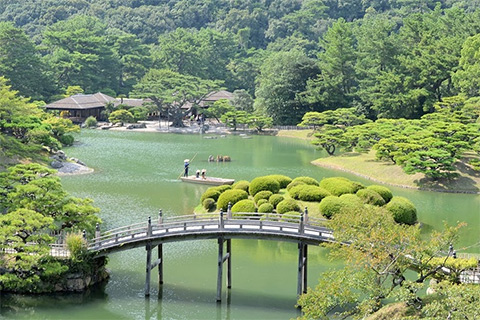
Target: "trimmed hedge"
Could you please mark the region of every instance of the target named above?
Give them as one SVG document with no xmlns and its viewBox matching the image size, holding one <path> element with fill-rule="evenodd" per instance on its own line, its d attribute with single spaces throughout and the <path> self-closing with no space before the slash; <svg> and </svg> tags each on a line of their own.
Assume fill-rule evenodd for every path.
<svg viewBox="0 0 480 320">
<path fill-rule="evenodd" d="M 303 182 L 308 185 L 312 185 L 319 186 L 319 182 L 315 179 L 307 176 L 299 176 L 301 177 L 296 177 L 292 182 L 300 181 Z"/>
<path fill-rule="evenodd" d="M 203 193 L 200 200 L 203 205 L 204 200 L 208 198 L 211 198 L 215 201 L 217 201 L 221 193 L 220 191 L 215 188 L 209 188 Z"/>
<path fill-rule="evenodd" d="M 247 199 L 248 197 L 248 193 L 240 189 L 233 189 L 231 190 L 227 190 L 220 195 L 217 201 L 217 208 L 218 210 L 223 209 L 223 211 L 227 211 L 228 205 L 229 201 L 232 205 L 232 206 L 241 200 Z"/>
<path fill-rule="evenodd" d="M 278 204 L 279 203 L 284 200 L 284 197 L 282 195 L 278 194 L 274 194 L 267 200 L 276 208 Z"/>
<path fill-rule="evenodd" d="M 254 197 L 255 204 L 256 203 L 261 199 L 269 199 L 270 196 L 274 194 L 270 191 L 259 191 Z"/>
<path fill-rule="evenodd" d="M 306 183 L 302 181 L 298 180 L 299 181 L 293 181 L 286 187 L 287 191 L 290 191 L 291 189 L 292 188 L 299 185 L 306 185 Z"/>
<path fill-rule="evenodd" d="M 246 180 L 240 180 L 232 185 L 232 189 L 240 189 L 245 191 L 248 192 L 248 187 L 249 189 L 250 182 Z"/>
<path fill-rule="evenodd" d="M 215 200 L 212 198 L 206 198 L 202 203 L 203 208 L 207 210 L 207 211 L 211 211 L 215 209 Z"/>
<path fill-rule="evenodd" d="M 376 192 L 384 199 L 385 203 L 387 203 L 392 199 L 393 195 L 391 191 L 386 187 L 378 185 L 371 185 L 367 187 L 367 189 L 372 190 Z"/>
<path fill-rule="evenodd" d="M 291 211 L 297 211 L 299 212 L 301 210 L 300 207 L 294 199 L 285 199 L 279 203 L 278 204 L 276 208 L 277 213 L 282 214 Z"/>
<path fill-rule="evenodd" d="M 284 175 L 280 175 L 278 174 L 276 175 L 269 175 L 265 177 L 270 177 L 274 179 L 280 184 L 280 188 L 283 189 L 287 187 L 290 182 L 291 184 L 292 180 L 290 177 Z"/>
<path fill-rule="evenodd" d="M 372 189 L 362 189 L 358 191 L 357 191 L 356 195 L 364 201 L 365 203 L 378 206 L 382 206 L 385 205 L 385 201 L 381 195 Z"/>
<path fill-rule="evenodd" d="M 258 177 L 252 180 L 249 187 L 249 191 L 250 195 L 255 196 L 258 192 L 263 191 L 271 191 L 272 193 L 276 193 L 280 190 L 280 186 L 279 182 L 275 179 L 271 177 L 265 176 L 261 177 Z"/>
<path fill-rule="evenodd" d="M 221 186 L 211 187 L 221 192 L 222 193 L 227 190 L 228 190 L 232 189 L 232 186 L 230 185 L 219 185 Z"/>
<path fill-rule="evenodd" d="M 232 213 L 250 212 L 254 212 L 257 210 L 253 201 L 248 199 L 243 199 L 245 200 L 241 200 L 234 204 L 231 209 Z"/>
<path fill-rule="evenodd" d="M 267 202 L 262 204 L 258 207 L 258 212 L 261 213 L 269 213 L 273 212 L 274 207 L 273 206 L 273 205 Z M 263 198 L 262 200 L 264 200 Z"/>
<path fill-rule="evenodd" d="M 267 199 L 260 199 L 256 202 L 257 206 L 258 207 L 265 203 L 269 203 Z"/>
<path fill-rule="evenodd" d="M 334 177 L 330 178 L 326 178 L 321 181 L 319 186 L 329 191 L 332 195 L 339 196 L 346 194 L 354 194 L 360 189 L 365 188 L 360 183 L 354 182 L 342 177 Z"/>
<path fill-rule="evenodd" d="M 411 225 L 415 224 L 417 220 L 417 211 L 413 203 L 407 199 L 403 197 L 396 196 L 391 199 L 391 201 L 385 205 L 385 208 L 392 213 L 394 219 L 397 223 L 401 223 Z"/>
<path fill-rule="evenodd" d="M 294 187 L 290 189 L 289 194 L 295 199 L 305 201 L 312 201 L 319 202 L 327 196 L 332 195 L 328 191 L 320 187 L 313 185 L 309 185 L 305 184 L 303 185 L 299 185 Z"/>
</svg>

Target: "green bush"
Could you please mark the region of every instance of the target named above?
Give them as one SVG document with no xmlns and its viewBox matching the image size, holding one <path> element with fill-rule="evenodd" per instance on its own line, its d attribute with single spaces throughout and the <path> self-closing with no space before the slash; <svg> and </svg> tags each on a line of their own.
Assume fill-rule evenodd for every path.
<svg viewBox="0 0 480 320">
<path fill-rule="evenodd" d="M 396 196 L 391 199 L 391 201 L 385 205 L 385 208 L 391 212 L 395 221 L 398 223 L 402 223 L 410 225 L 416 223 L 417 219 L 417 211 L 413 203 L 407 199 L 403 197 Z"/>
<path fill-rule="evenodd" d="M 277 193 L 280 189 L 280 185 L 276 179 L 266 176 L 262 176 L 264 177 L 258 177 L 252 180 L 249 187 L 249 191 L 250 195 L 255 196 L 258 192 L 263 191 L 270 191 L 273 193 Z"/>
<path fill-rule="evenodd" d="M 314 201 L 319 202 L 327 196 L 332 195 L 328 191 L 320 187 L 313 185 L 308 185 L 299 185 L 294 187 L 290 189 L 289 194 L 295 199 L 305 201 Z"/>
<path fill-rule="evenodd" d="M 289 191 L 294 187 L 300 185 L 306 185 L 306 183 L 302 181 L 298 180 L 297 181 L 293 181 L 286 187 L 287 191 Z"/>
<path fill-rule="evenodd" d="M 280 221 L 285 222 L 297 222 L 301 219 L 299 219 L 301 216 L 301 212 L 295 211 L 290 211 L 283 213 L 283 215 L 282 219 L 280 219 Z"/>
<path fill-rule="evenodd" d="M 232 213 L 255 212 L 257 210 L 253 201 L 248 199 L 243 199 L 245 200 L 241 200 L 234 204 L 231 209 Z"/>
<path fill-rule="evenodd" d="M 219 197 L 217 201 L 217 208 L 218 210 L 223 209 L 223 211 L 226 211 L 228 207 L 228 203 L 230 202 L 232 206 L 238 202 L 238 201 L 243 200 L 248 198 L 248 194 L 244 191 L 239 189 L 233 189 L 231 190 L 227 190 L 222 193 Z"/>
<path fill-rule="evenodd" d="M 97 119 L 93 116 L 88 116 L 90 117 L 86 118 L 84 125 L 88 128 L 95 127 L 97 126 Z"/>
<path fill-rule="evenodd" d="M 118 110 L 114 111 L 109 115 L 108 120 L 112 123 L 132 123 L 134 120 L 133 116 L 129 111 L 125 110 Z"/>
<path fill-rule="evenodd" d="M 378 206 L 382 206 L 385 205 L 385 201 L 381 195 L 372 189 L 366 188 L 368 189 L 362 189 L 358 191 L 357 191 L 356 195 L 364 201 L 365 203 Z"/>
<path fill-rule="evenodd" d="M 330 178 L 326 178 L 321 181 L 319 186 L 329 191 L 333 195 L 340 196 L 344 194 L 355 194 L 358 190 L 362 188 L 361 184 L 355 182 L 355 183 L 345 178 L 341 177 L 334 177 Z"/>
<path fill-rule="evenodd" d="M 202 203 L 203 208 L 207 210 L 207 211 L 211 211 L 215 209 L 215 200 L 212 198 L 207 198 L 203 200 Z"/>
<path fill-rule="evenodd" d="M 250 182 L 246 180 L 240 180 L 232 185 L 232 188 L 235 189 L 240 189 L 245 191 L 248 192 L 248 187 L 249 189 Z"/>
<path fill-rule="evenodd" d="M 71 135 L 61 135 L 58 140 L 62 143 L 63 146 L 69 146 L 73 145 L 74 139 L 75 138 Z"/>
<path fill-rule="evenodd" d="M 274 179 L 280 184 L 280 188 L 283 189 L 287 187 L 290 182 L 291 184 L 292 180 L 290 177 L 284 175 L 280 175 L 278 174 L 276 175 L 269 175 L 265 177 L 270 177 Z"/>
<path fill-rule="evenodd" d="M 217 190 L 221 193 L 225 192 L 224 191 L 232 189 L 232 186 L 230 185 L 219 185 L 221 186 L 211 187 L 216 190 Z"/>
<path fill-rule="evenodd" d="M 303 182 L 308 185 L 312 185 L 319 186 L 319 182 L 315 179 L 307 176 L 299 176 L 301 177 L 296 177 L 292 182 L 300 181 Z"/>
<path fill-rule="evenodd" d="M 274 207 L 275 208 L 277 207 L 278 203 L 279 203 L 284 200 L 284 197 L 282 195 L 278 194 L 272 194 L 268 200 Z"/>
<path fill-rule="evenodd" d="M 264 199 L 268 200 L 271 195 L 273 195 L 274 194 L 270 191 L 261 191 L 256 194 L 255 193 L 254 200 L 257 204 L 260 199 Z"/>
<path fill-rule="evenodd" d="M 67 248 L 70 252 L 72 259 L 76 261 L 81 260 L 84 255 L 87 251 L 87 243 L 83 236 L 81 232 L 76 232 L 78 233 L 69 233 L 66 238 L 65 240 Z"/>
<path fill-rule="evenodd" d="M 274 209 L 273 205 L 267 202 L 262 204 L 258 207 L 258 212 L 261 213 L 269 213 L 273 212 L 273 208 Z"/>
<path fill-rule="evenodd" d="M 276 208 L 277 213 L 283 214 L 283 213 L 291 211 L 297 211 L 299 212 L 301 210 L 300 207 L 294 199 L 285 199 L 279 203 L 278 204 Z"/>
<path fill-rule="evenodd" d="M 129 109 L 128 111 L 133 115 L 134 121 L 135 122 L 146 120 L 147 120 L 148 114 L 148 108 L 140 106 L 138 107 L 134 107 Z"/>
<path fill-rule="evenodd" d="M 345 204 L 346 206 L 353 209 L 361 207 L 364 205 L 363 201 L 359 197 L 354 194 L 344 194 L 339 197 Z"/>
<path fill-rule="evenodd" d="M 393 195 L 391 191 L 387 188 L 383 186 L 377 185 L 371 185 L 366 188 L 376 192 L 384 199 L 385 203 L 387 203 L 392 199 Z"/>
<path fill-rule="evenodd" d="M 319 207 L 320 211 L 324 217 L 328 218 L 332 218 L 335 214 L 339 213 L 344 207 L 344 203 L 339 197 L 335 196 L 327 196 L 320 202 Z"/>
<path fill-rule="evenodd" d="M 256 202 L 257 206 L 258 207 L 265 203 L 269 203 L 267 199 L 260 199 Z"/>
<path fill-rule="evenodd" d="M 203 205 L 203 201 L 208 198 L 212 198 L 215 201 L 217 201 L 221 193 L 220 191 L 215 188 L 208 188 L 202 195 L 200 201 Z"/>
</svg>

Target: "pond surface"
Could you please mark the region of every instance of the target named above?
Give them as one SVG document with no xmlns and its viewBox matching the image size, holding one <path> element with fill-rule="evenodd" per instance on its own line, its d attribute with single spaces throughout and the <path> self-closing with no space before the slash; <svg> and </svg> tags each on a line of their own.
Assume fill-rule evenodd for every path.
<svg viewBox="0 0 480 320">
<path fill-rule="evenodd" d="M 299 316 L 296 308 L 297 248 L 295 243 L 248 240 L 232 240 L 232 290 L 224 288 L 222 304 L 216 304 L 217 240 L 199 240 L 164 244 L 164 284 L 160 292 L 156 283 L 156 272 L 152 276 L 152 289 L 150 299 L 144 299 L 145 263 L 146 256 L 144 247 L 112 254 L 108 264 L 112 279 L 104 286 L 83 294 L 40 296 L 2 295 L 0 318 L 31 319 L 270 319 L 289 319 Z M 367 184 L 372 182 L 347 174 L 313 166 L 309 162 L 324 155 L 306 142 L 295 139 L 259 136 L 248 139 L 237 136 L 206 140 L 201 135 L 181 135 L 153 133 L 95 131 L 85 130 L 77 137 L 80 143 L 66 150 L 68 155 L 80 159 L 96 170 L 93 174 L 63 177 L 62 181 L 66 189 L 75 196 L 92 198 L 95 205 L 101 209 L 102 230 L 146 220 L 149 216 L 156 217 L 160 208 L 166 216 L 191 214 L 207 186 L 184 183 L 177 179 L 183 171 L 183 159 L 194 157 L 189 170 L 206 169 L 208 175 L 239 180 L 250 180 L 257 176 L 277 173 L 293 177 L 307 175 L 319 180 L 324 177 L 341 176 Z M 425 231 L 441 228 L 444 220 L 452 224 L 465 220 L 469 225 L 463 229 L 458 247 L 469 247 L 460 251 L 479 253 L 480 195 L 447 194 L 392 188 L 394 194 L 410 198 L 417 206 L 419 220 L 423 222 Z M 308 282 L 311 287 L 316 285 L 320 272 L 336 267 L 339 263 L 327 260 L 325 249 L 309 246 Z M 233 160 L 229 163 L 207 162 L 209 155 L 229 155 Z"/>
</svg>

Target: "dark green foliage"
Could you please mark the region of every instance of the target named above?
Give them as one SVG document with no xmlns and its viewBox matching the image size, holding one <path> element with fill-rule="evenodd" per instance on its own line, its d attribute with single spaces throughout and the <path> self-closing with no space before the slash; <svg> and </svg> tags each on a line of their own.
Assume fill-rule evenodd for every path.
<svg viewBox="0 0 480 320">
<path fill-rule="evenodd" d="M 202 203 L 203 208 L 207 210 L 208 211 L 212 211 L 215 207 L 215 200 L 212 198 L 207 198 L 203 200 Z"/>
<path fill-rule="evenodd" d="M 278 174 L 276 175 L 270 175 L 266 176 L 269 177 L 273 178 L 278 181 L 280 185 L 280 189 L 283 189 L 287 187 L 290 182 L 291 184 L 292 180 L 290 177 L 284 175 L 280 175 Z"/>
<path fill-rule="evenodd" d="M 275 208 L 277 207 L 278 203 L 279 203 L 284 200 L 284 197 L 282 195 L 278 194 L 272 194 L 268 200 L 274 207 Z"/>
<path fill-rule="evenodd" d="M 290 189 L 296 186 L 301 185 L 305 185 L 306 183 L 302 181 L 293 181 L 286 187 L 287 191 L 290 191 Z"/>
<path fill-rule="evenodd" d="M 367 189 L 362 189 L 358 191 L 357 191 L 356 195 L 364 201 L 365 203 L 378 206 L 383 206 L 385 203 L 385 201 L 381 195 L 372 189 L 366 188 Z"/>
<path fill-rule="evenodd" d="M 417 222 L 417 211 L 413 203 L 407 199 L 403 197 L 396 196 L 391 199 L 391 201 L 384 207 L 392 213 L 394 220 L 398 223 L 402 223 L 412 225 Z"/>
<path fill-rule="evenodd" d="M 213 188 L 208 188 L 202 195 L 200 199 L 200 200 L 202 204 L 204 200 L 208 198 L 212 198 L 215 201 L 217 201 L 221 193 L 216 187 L 211 187 Z"/>
<path fill-rule="evenodd" d="M 231 209 L 232 213 L 236 213 L 251 212 L 255 212 L 256 210 L 255 203 L 251 200 L 247 199 L 243 199 L 234 204 Z"/>
<path fill-rule="evenodd" d="M 240 180 L 233 184 L 232 187 L 234 189 L 240 189 L 245 191 L 248 192 L 248 187 L 249 189 L 250 182 L 246 180 Z"/>
<path fill-rule="evenodd" d="M 59 139 L 63 146 L 69 146 L 73 145 L 74 139 L 75 138 L 71 135 L 62 135 Z"/>
<path fill-rule="evenodd" d="M 267 202 L 262 204 L 258 207 L 258 212 L 261 213 L 269 213 L 273 212 L 274 207 L 273 206 L 273 205 Z"/>
<path fill-rule="evenodd" d="M 363 187 L 361 184 L 354 182 L 342 177 L 333 177 L 331 178 L 325 178 L 320 182 L 320 186 L 328 191 L 333 195 L 338 196 L 349 193 L 353 194 Z"/>
<path fill-rule="evenodd" d="M 313 185 L 299 185 L 290 189 L 289 194 L 295 199 L 305 201 L 314 201 L 319 202 L 324 198 L 327 196 L 331 195 L 328 191 L 320 187 Z"/>
<path fill-rule="evenodd" d="M 294 178 L 292 182 L 296 182 L 299 181 L 304 183 L 308 185 L 310 185 L 319 186 L 319 182 L 315 179 L 307 176 L 300 176 L 302 177 L 298 177 Z"/>
<path fill-rule="evenodd" d="M 249 187 L 249 191 L 250 195 L 255 196 L 258 192 L 263 191 L 271 191 L 272 193 L 276 193 L 280 190 L 280 186 L 279 182 L 275 179 L 271 177 L 265 176 L 261 176 L 263 177 L 258 177 L 252 180 Z"/>
<path fill-rule="evenodd" d="M 298 211 L 298 213 L 301 209 L 297 202 L 293 199 L 285 199 L 279 203 L 278 204 L 276 208 L 277 213 L 282 214 L 286 212 L 293 211 Z"/>
<path fill-rule="evenodd" d="M 261 199 L 268 199 L 274 194 L 270 191 L 261 191 L 256 194 L 255 193 L 254 199 L 255 203 L 259 203 L 257 202 Z"/>
<path fill-rule="evenodd" d="M 218 210 L 223 209 L 223 211 L 227 211 L 228 205 L 230 202 L 232 206 L 236 203 L 241 200 L 247 199 L 248 198 L 248 194 L 244 191 L 239 189 L 233 189 L 231 190 L 227 190 L 222 193 L 219 197 L 217 201 L 217 208 Z"/>
<path fill-rule="evenodd" d="M 384 199 L 385 203 L 387 203 L 392 199 L 393 195 L 391 191 L 386 187 L 378 185 L 371 185 L 366 188 L 376 192 Z"/>
</svg>

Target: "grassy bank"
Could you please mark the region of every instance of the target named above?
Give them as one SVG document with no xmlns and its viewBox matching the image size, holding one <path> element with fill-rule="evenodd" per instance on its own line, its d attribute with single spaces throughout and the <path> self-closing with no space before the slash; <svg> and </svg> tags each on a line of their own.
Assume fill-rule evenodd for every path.
<svg viewBox="0 0 480 320">
<path fill-rule="evenodd" d="M 366 154 L 356 153 L 346 153 L 338 156 L 334 156 L 318 159 L 312 162 L 315 165 L 327 168 L 351 173 L 364 178 L 377 182 L 393 186 L 426 190 L 445 192 L 472 193 L 480 193 L 480 172 L 472 170 L 468 162 L 472 154 L 461 161 L 458 161 L 456 165 L 459 176 L 451 179 L 440 179 L 436 181 L 426 178 L 424 174 L 418 173 L 413 175 L 409 175 L 404 172 L 401 167 L 390 162 L 380 161 L 376 160 L 375 156 L 375 152 L 372 151 Z M 278 136 L 297 138 L 307 140 L 313 140 L 312 131 L 308 130 L 284 130 L 278 132 Z"/>
</svg>

